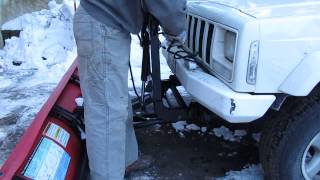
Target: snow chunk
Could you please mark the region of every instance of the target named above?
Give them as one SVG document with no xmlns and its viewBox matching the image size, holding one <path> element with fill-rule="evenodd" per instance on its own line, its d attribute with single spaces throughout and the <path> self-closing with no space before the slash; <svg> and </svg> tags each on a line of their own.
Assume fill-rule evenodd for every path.
<svg viewBox="0 0 320 180">
<path fill-rule="evenodd" d="M 195 124 L 190 124 L 185 127 L 189 130 L 195 131 L 199 131 L 200 129 L 200 127 Z"/>
<path fill-rule="evenodd" d="M 207 127 L 201 127 L 201 132 L 203 133 L 207 132 Z"/>
<path fill-rule="evenodd" d="M 251 135 L 253 139 L 257 142 L 260 142 L 261 137 L 261 133 L 254 133 Z"/>
<path fill-rule="evenodd" d="M 75 99 L 75 101 L 78 107 L 82 107 L 84 102 L 84 99 L 81 97 L 79 97 Z"/>
<path fill-rule="evenodd" d="M 172 127 L 177 131 L 175 132 L 184 131 L 187 124 L 186 121 L 179 121 L 175 123 L 172 123 Z"/>
<path fill-rule="evenodd" d="M 180 131 L 179 134 L 179 135 L 181 138 L 185 138 L 185 137 L 184 133 Z"/>
<path fill-rule="evenodd" d="M 217 180 L 263 180 L 263 171 L 261 165 L 246 165 L 243 170 L 239 171 L 231 171 L 227 172 L 225 177 L 217 178 Z"/>
<path fill-rule="evenodd" d="M 154 180 L 155 178 L 150 176 L 144 175 L 143 176 L 135 177 L 129 179 L 136 180 Z"/>
<path fill-rule="evenodd" d="M 236 130 L 233 132 L 227 128 L 223 126 L 219 127 L 221 128 L 214 128 L 213 131 L 215 135 L 215 136 L 223 138 L 225 140 L 233 142 L 240 142 L 243 136 L 247 135 L 247 132 L 244 130 Z"/>
<path fill-rule="evenodd" d="M 246 134 L 247 136 L 247 132 L 244 130 L 235 130 L 234 132 L 234 136 L 241 137 L 245 136 Z"/>
</svg>

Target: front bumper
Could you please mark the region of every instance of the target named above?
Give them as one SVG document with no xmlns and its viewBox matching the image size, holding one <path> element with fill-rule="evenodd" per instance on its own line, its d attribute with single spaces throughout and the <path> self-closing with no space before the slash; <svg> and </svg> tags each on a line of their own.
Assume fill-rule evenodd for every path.
<svg viewBox="0 0 320 180">
<path fill-rule="evenodd" d="M 164 49 L 163 53 L 171 70 L 175 73 L 177 77 L 188 93 L 198 102 L 222 118 L 230 122 L 235 123 L 239 123 L 250 122 L 255 120 L 263 116 L 267 111 L 276 99 L 274 95 L 253 95 L 246 93 L 239 93 L 234 91 L 214 76 L 205 72 L 199 67 L 195 69 L 191 70 L 187 67 L 185 61 L 181 59 L 179 60 L 174 60 L 171 54 L 170 54 Z"/>
</svg>

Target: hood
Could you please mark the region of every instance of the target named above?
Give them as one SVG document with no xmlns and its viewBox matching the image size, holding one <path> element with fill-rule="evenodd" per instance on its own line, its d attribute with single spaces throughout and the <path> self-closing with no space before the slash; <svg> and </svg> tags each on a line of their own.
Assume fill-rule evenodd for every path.
<svg viewBox="0 0 320 180">
<path fill-rule="evenodd" d="M 210 6 L 214 4 L 217 4 L 233 8 L 256 18 L 270 18 L 274 17 L 297 16 L 319 15 L 320 5 L 320 0 L 188 0 L 190 6 L 194 3 L 201 6 Z"/>
</svg>

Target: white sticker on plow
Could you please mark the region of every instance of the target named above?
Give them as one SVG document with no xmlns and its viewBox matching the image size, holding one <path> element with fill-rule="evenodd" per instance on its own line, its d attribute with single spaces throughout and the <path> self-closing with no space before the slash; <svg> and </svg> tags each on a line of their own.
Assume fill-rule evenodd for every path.
<svg viewBox="0 0 320 180">
<path fill-rule="evenodd" d="M 29 163 L 26 168 L 24 174 L 24 176 L 34 180 L 64 180 L 66 176 L 69 165 L 71 159 L 68 153 L 60 146 L 50 139 L 46 138 L 43 138 L 40 143 L 37 149 Z"/>
<path fill-rule="evenodd" d="M 65 130 L 61 127 L 53 123 L 50 123 L 46 129 L 45 135 L 55 140 L 56 141 L 61 145 L 66 148 L 66 147 L 68 143 L 69 137 L 70 139 L 70 134 Z"/>
</svg>

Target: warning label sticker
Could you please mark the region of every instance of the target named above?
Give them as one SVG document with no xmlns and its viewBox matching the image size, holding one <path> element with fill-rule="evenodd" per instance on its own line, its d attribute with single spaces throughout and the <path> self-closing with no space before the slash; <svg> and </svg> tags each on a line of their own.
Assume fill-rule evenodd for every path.
<svg viewBox="0 0 320 180">
<path fill-rule="evenodd" d="M 45 135 L 53 139 L 66 148 L 68 141 L 70 137 L 70 134 L 61 127 L 53 123 L 50 123 L 46 129 Z"/>
<path fill-rule="evenodd" d="M 68 168 L 70 162 L 70 158 L 69 154 L 65 151 L 64 152 L 63 148 L 50 139 L 46 138 L 43 138 L 38 146 L 38 147 L 31 160 L 27 166 L 24 173 L 24 176 L 36 180 L 63 180 L 65 179 Z"/>
</svg>

